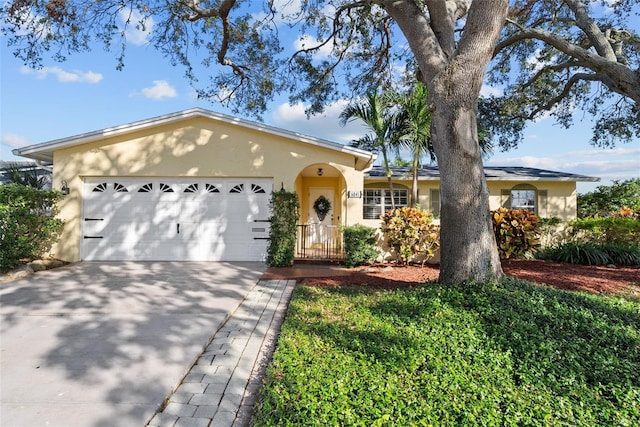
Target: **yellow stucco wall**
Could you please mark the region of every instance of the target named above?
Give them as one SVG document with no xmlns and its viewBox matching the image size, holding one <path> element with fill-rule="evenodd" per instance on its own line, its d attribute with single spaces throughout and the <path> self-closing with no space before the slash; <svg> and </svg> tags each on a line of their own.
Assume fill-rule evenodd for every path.
<svg viewBox="0 0 640 427">
<path fill-rule="evenodd" d="M 335 185 L 337 199 L 348 190 L 362 190 L 363 173 L 354 169 L 355 160 L 353 155 L 263 132 L 201 117 L 186 120 L 167 124 L 152 129 L 117 136 L 60 150 L 54 151 L 54 188 L 59 188 L 63 180 L 69 184 L 70 192 L 60 204 L 60 215 L 66 222 L 60 241 L 53 249 L 53 255 L 64 260 L 75 261 L 80 257 L 80 240 L 83 178 L 98 176 L 163 177 L 183 176 L 204 177 L 258 177 L 273 178 L 275 191 L 282 187 L 299 192 L 310 186 L 306 179 L 298 177 L 303 169 L 312 164 L 321 163 L 335 168 L 344 179 L 336 178 L 330 184 Z M 356 223 L 349 218 L 361 218 L 362 199 L 353 199 L 339 204 L 336 209 L 344 225 Z"/>
<path fill-rule="evenodd" d="M 565 221 L 577 218 L 577 201 L 576 182 L 572 181 L 489 181 L 488 186 L 490 194 L 490 205 L 491 209 L 497 209 L 503 203 L 502 190 L 510 190 L 519 185 L 526 184 L 534 187 L 539 192 L 546 191 L 546 206 L 539 206 L 540 210 L 540 216 L 547 217 L 557 217 Z M 541 205 L 544 199 L 539 196 L 538 201 Z"/>
<path fill-rule="evenodd" d="M 364 181 L 362 172 L 355 169 L 355 157 L 351 154 L 210 118 L 204 117 L 193 117 L 186 120 L 175 121 L 142 130 L 105 137 L 100 140 L 54 151 L 54 188 L 60 188 L 63 179 L 68 183 L 71 192 L 60 202 L 60 213 L 66 224 L 59 242 L 52 250 L 53 256 L 70 261 L 79 261 L 82 211 L 82 187 L 84 178 L 102 176 L 153 177 L 230 177 L 245 178 L 256 177 L 273 179 L 274 189 L 284 188 L 298 192 L 301 201 L 300 222 L 306 222 L 309 209 L 309 189 L 315 187 L 333 187 L 335 192 L 334 216 L 336 225 L 362 224 L 378 228 L 380 220 L 363 220 L 363 198 L 347 198 L 347 191 L 361 192 L 365 186 L 388 187 L 385 179 Z M 531 183 L 540 191 L 546 192 L 546 217 L 556 216 L 566 220 L 576 217 L 576 183 L 569 181 L 500 182 L 488 181 L 491 209 L 495 209 L 502 204 L 502 190 L 509 190 L 518 184 Z M 419 182 L 419 204 L 427 209 L 431 207 L 431 190 L 439 189 L 439 181 L 425 180 Z M 305 168 L 311 171 L 321 165 L 328 173 L 322 177 L 302 173 Z M 395 180 L 410 190 L 411 179 Z"/>
<path fill-rule="evenodd" d="M 521 184 L 525 184 L 532 185 L 537 191 L 546 191 L 547 195 L 546 200 L 546 212 L 545 217 L 558 217 L 565 221 L 576 218 L 577 214 L 577 200 L 576 183 L 572 181 L 488 181 L 487 185 L 490 193 L 490 208 L 493 210 L 502 206 L 503 201 L 502 190 L 509 190 Z M 418 202 L 423 208 L 430 209 L 431 205 L 431 196 L 432 190 L 439 190 L 439 181 L 419 181 Z M 387 181 L 383 179 L 367 180 L 365 184 L 365 188 L 369 187 L 388 188 Z M 377 228 L 380 224 L 380 220 L 368 220 L 362 219 L 360 223 L 367 226 Z M 394 184 L 402 184 L 410 190 L 412 184 L 410 180 L 394 180 Z"/>
</svg>

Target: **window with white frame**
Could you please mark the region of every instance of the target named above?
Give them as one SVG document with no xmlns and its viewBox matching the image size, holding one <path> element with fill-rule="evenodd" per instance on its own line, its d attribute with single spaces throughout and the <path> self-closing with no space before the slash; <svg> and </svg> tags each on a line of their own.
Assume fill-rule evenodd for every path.
<svg viewBox="0 0 640 427">
<path fill-rule="evenodd" d="M 511 191 L 511 205 L 512 209 L 517 209 L 526 210 L 535 213 L 536 207 L 536 191 L 528 189 L 515 189 Z"/>
<path fill-rule="evenodd" d="M 364 192 L 363 209 L 363 219 L 379 219 L 387 210 L 392 209 L 391 194 L 389 189 L 379 188 L 365 188 Z M 395 207 L 403 207 L 408 205 L 409 194 L 407 188 L 394 188 L 393 193 Z"/>
<path fill-rule="evenodd" d="M 526 210 L 535 214 L 545 216 L 546 214 L 546 204 L 547 194 L 546 190 L 538 190 L 535 186 L 528 184 L 519 184 L 509 189 L 502 190 L 502 200 L 501 205 L 508 208 L 515 209 Z"/>
</svg>

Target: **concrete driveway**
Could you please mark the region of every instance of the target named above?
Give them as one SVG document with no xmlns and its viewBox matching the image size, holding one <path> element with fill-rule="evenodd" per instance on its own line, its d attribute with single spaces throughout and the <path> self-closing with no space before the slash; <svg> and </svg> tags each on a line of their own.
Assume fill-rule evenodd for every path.
<svg viewBox="0 0 640 427">
<path fill-rule="evenodd" d="M 259 263 L 127 262 L 118 263 L 83 262 L 35 274 L 30 277 L 0 284 L 0 426 L 13 426 L 142 426 L 174 388 L 229 314 L 236 309 L 250 289 L 257 283 L 266 266 Z"/>
</svg>

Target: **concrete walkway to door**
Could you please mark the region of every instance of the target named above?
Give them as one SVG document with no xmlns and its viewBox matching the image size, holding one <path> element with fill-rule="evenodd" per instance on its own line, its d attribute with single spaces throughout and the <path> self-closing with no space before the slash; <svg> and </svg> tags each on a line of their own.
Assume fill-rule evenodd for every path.
<svg viewBox="0 0 640 427">
<path fill-rule="evenodd" d="M 83 262 L 35 274 L 25 278 L 0 284 L 0 402 L 0 426 L 141 426 L 152 417 L 163 401 L 179 384 L 214 335 L 255 289 L 266 266 L 258 263 L 132 262 L 113 263 Z"/>
</svg>

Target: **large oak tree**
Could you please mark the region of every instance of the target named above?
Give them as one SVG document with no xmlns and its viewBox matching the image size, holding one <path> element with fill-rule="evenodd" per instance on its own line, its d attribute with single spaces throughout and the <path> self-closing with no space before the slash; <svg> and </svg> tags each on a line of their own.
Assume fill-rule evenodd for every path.
<svg viewBox="0 0 640 427">
<path fill-rule="evenodd" d="M 247 0 L 8 0 L 3 7 L 3 30 L 13 51 L 27 64 L 38 68 L 46 54 L 63 61 L 68 55 L 95 47 L 96 41 L 118 50 L 118 67 L 124 64 L 127 26 L 149 31 L 151 43 L 174 64 L 182 64 L 202 96 L 231 103 L 236 109 L 260 116 L 277 93 L 288 92 L 292 102 L 304 101 L 310 113 L 321 111 L 324 105 L 347 94 L 360 94 L 389 86 L 400 62 L 416 66 L 416 78 L 428 87 L 427 101 L 431 112 L 431 137 L 441 175 L 441 258 L 440 281 L 448 283 L 499 279 L 503 276 L 489 217 L 489 202 L 477 132 L 478 97 L 489 65 L 493 59 L 492 81 L 505 86 L 504 96 L 483 101 L 484 125 L 498 134 L 501 145 L 507 147 L 519 142 L 524 122 L 550 110 L 563 123 L 569 125 L 574 108 L 581 107 L 603 119 L 595 129 L 595 140 L 628 139 L 639 133 L 639 113 L 638 28 L 624 28 L 624 18 L 639 12 L 636 0 L 610 1 L 600 20 L 593 17 L 595 0 L 575 0 L 327 0 L 253 3 Z M 613 97 L 608 101 L 623 115 L 613 119 L 603 114 L 603 106 L 593 101 L 601 92 Z M 293 53 L 284 48 L 292 30 L 299 30 L 303 35 Z M 210 81 L 202 85 L 203 69 Z"/>
</svg>

